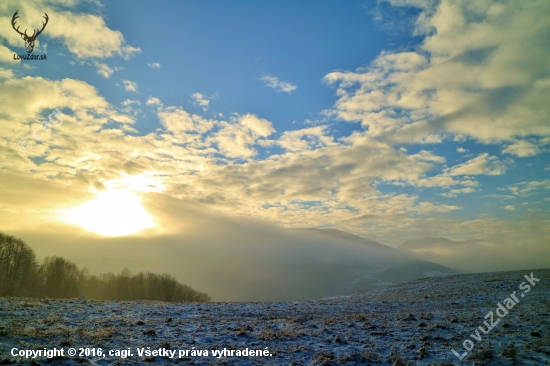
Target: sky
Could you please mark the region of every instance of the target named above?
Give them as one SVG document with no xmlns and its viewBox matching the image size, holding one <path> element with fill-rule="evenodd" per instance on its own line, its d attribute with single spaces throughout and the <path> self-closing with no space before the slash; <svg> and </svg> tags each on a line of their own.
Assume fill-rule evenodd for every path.
<svg viewBox="0 0 550 366">
<path fill-rule="evenodd" d="M 550 203 L 550 3 L 546 0 L 482 0 L 276 1 L 154 1 L 5 0 L 0 3 L 0 207 L 0 231 L 18 235 L 40 249 L 40 239 L 103 242 L 108 238 L 148 238 L 152 243 L 168 236 L 184 238 L 210 215 L 216 218 L 208 230 L 217 230 L 215 222 L 224 216 L 237 226 L 246 221 L 278 228 L 335 228 L 395 247 L 407 240 L 428 236 L 488 242 L 498 252 L 500 244 L 512 258 L 536 259 L 549 265 Z M 15 60 L 26 53 L 24 41 L 10 23 L 17 10 L 19 31 L 42 28 L 45 12 L 49 21 L 37 39 L 33 54 L 47 54 L 47 60 Z M 175 200 L 185 207 L 201 208 L 195 216 L 159 204 Z"/>
</svg>

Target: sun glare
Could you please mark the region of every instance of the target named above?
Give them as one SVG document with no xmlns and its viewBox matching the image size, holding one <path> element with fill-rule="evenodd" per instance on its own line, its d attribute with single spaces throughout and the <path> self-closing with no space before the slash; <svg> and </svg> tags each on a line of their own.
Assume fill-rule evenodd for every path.
<svg viewBox="0 0 550 366">
<path fill-rule="evenodd" d="M 105 236 L 121 236 L 133 234 L 145 229 L 155 226 L 152 217 L 149 215 L 141 204 L 141 198 L 129 190 L 108 190 L 98 194 L 96 198 L 77 207 L 66 212 L 62 217 L 63 220 L 70 223 L 81 227 L 89 231 Z"/>
</svg>

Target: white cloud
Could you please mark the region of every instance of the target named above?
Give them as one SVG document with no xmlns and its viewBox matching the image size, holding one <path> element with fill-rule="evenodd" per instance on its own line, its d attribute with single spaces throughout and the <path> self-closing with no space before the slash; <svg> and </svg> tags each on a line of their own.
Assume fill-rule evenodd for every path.
<svg viewBox="0 0 550 366">
<path fill-rule="evenodd" d="M 455 197 L 459 194 L 463 194 L 472 193 L 476 191 L 474 188 L 470 187 L 464 187 L 466 188 L 454 189 L 450 190 L 449 192 L 441 193 L 442 196 L 449 197 Z"/>
<path fill-rule="evenodd" d="M 14 60 L 13 59 L 13 54 L 16 53 L 3 45 L 0 44 L 0 61 L 3 62 L 10 63 L 19 62 Z"/>
<path fill-rule="evenodd" d="M 0 80 L 5 79 L 10 79 L 14 77 L 14 74 L 12 70 L 7 69 L 0 67 Z"/>
<path fill-rule="evenodd" d="M 126 99 L 126 100 L 120 103 L 125 106 L 131 106 L 129 105 L 135 104 L 139 105 L 142 103 L 137 100 Z"/>
<path fill-rule="evenodd" d="M 116 30 L 112 30 L 107 27 L 103 18 L 97 15 L 70 11 L 71 7 L 76 7 L 77 2 L 57 1 L 49 2 L 39 7 L 35 6 L 33 2 L 23 2 L 8 0 L 2 3 L 6 9 L 19 9 L 20 16 L 19 20 L 21 24 L 32 24 L 41 25 L 45 11 L 50 19 L 43 34 L 38 38 L 38 43 L 48 39 L 57 40 L 63 42 L 70 52 L 80 59 L 99 59 L 117 56 L 129 59 L 141 51 L 140 49 L 127 45 L 121 32 Z M 1 27 L 0 36 L 4 37 L 11 46 L 18 47 L 24 46 L 20 37 L 9 27 Z M 9 24 L 11 14 L 1 18 L 2 23 Z"/>
<path fill-rule="evenodd" d="M 123 79 L 122 81 L 124 85 L 126 91 L 130 91 L 137 92 L 138 87 L 137 83 L 133 82 L 132 81 Z"/>
<path fill-rule="evenodd" d="M 392 1 L 394 5 L 413 5 L 421 7 L 416 32 L 426 37 L 416 52 L 384 52 L 367 67 L 351 72 L 333 72 L 325 76 L 325 81 L 338 86 L 337 94 L 339 98 L 334 109 L 336 116 L 345 121 L 361 122 L 370 136 L 396 143 L 438 142 L 446 138 L 472 138 L 484 143 L 502 142 L 525 136 L 550 136 L 550 106 L 545 96 L 550 94 L 550 62 L 550 50 L 545 41 L 550 31 L 550 2 L 511 0 L 504 3 L 491 1 L 463 0 L 434 2 Z"/>
<path fill-rule="evenodd" d="M 283 92 L 290 93 L 295 90 L 297 89 L 297 85 L 290 82 L 285 82 L 274 76 L 269 75 L 265 75 L 260 78 L 260 80 L 264 82 L 264 84 L 270 88 L 271 88 L 278 92 Z"/>
<path fill-rule="evenodd" d="M 467 153 L 468 151 L 468 150 L 461 147 L 460 147 L 456 149 L 457 152 L 462 153 Z"/>
<path fill-rule="evenodd" d="M 125 113 L 129 115 L 138 116 L 142 114 L 142 110 L 137 107 L 142 104 L 141 103 L 141 102 L 137 100 L 127 99 L 120 103 L 123 107 L 120 110 Z M 129 129 L 125 129 L 125 131 L 129 132 L 138 133 L 138 131 L 132 128 L 131 130 Z"/>
<path fill-rule="evenodd" d="M 450 176 L 446 173 L 430 177 L 420 177 L 411 181 L 410 184 L 416 187 L 427 188 L 447 188 L 455 186 L 470 187 L 476 187 L 480 184 L 476 181 L 471 179 L 457 179 Z"/>
<path fill-rule="evenodd" d="M 525 197 L 535 193 L 539 193 L 542 190 L 546 190 L 550 189 L 550 179 L 545 179 L 545 180 L 525 182 L 520 182 L 508 187 L 511 192 L 516 195 Z"/>
<path fill-rule="evenodd" d="M 424 150 L 422 150 L 416 154 L 410 155 L 412 159 L 413 158 L 417 160 L 432 162 L 437 163 L 445 163 L 445 159 L 444 157 L 435 155 L 431 152 Z"/>
<path fill-rule="evenodd" d="M 327 126 L 319 126 L 315 127 L 292 131 L 285 131 L 278 140 L 267 140 L 264 142 L 259 142 L 264 146 L 269 146 L 278 145 L 286 150 L 295 152 L 299 151 L 315 149 L 323 147 L 336 145 L 333 137 L 327 134 L 328 130 Z"/>
<path fill-rule="evenodd" d="M 195 93 L 191 95 L 194 100 L 194 104 L 200 106 L 205 111 L 207 110 L 210 102 L 210 100 L 200 93 Z"/>
<path fill-rule="evenodd" d="M 95 66 L 98 68 L 97 73 L 106 78 L 109 78 L 114 72 L 114 70 L 110 68 L 107 64 L 103 63 L 95 62 Z"/>
<path fill-rule="evenodd" d="M 503 152 L 520 157 L 526 157 L 533 156 L 537 155 L 540 151 L 537 145 L 524 140 L 519 140 L 521 141 L 517 141 L 503 149 Z"/>
<path fill-rule="evenodd" d="M 4 117 L 0 118 L 0 123 L 4 132 L 0 142 L 0 149 L 2 169 L 8 169 L 15 172 L 33 169 L 35 178 L 39 179 L 44 178 L 55 170 L 55 176 L 59 183 L 65 180 L 75 167 L 80 165 L 79 161 L 93 160 L 93 156 L 97 156 L 95 152 L 82 150 L 90 145 L 85 141 L 94 141 L 107 134 L 121 134 L 134 122 L 132 118 L 118 111 L 97 94 L 96 88 L 82 81 L 66 78 L 60 81 L 53 81 L 38 77 L 19 78 L 0 81 L 0 90 L 9 92 L 1 92 L 0 107 L 4 114 L 10 116 L 8 120 Z M 57 108 L 63 111 L 62 125 L 44 131 L 41 122 Z M 23 138 L 32 139 L 34 144 L 31 151 L 23 153 L 17 148 L 17 141 Z M 102 130 L 113 121 L 122 124 L 117 131 L 108 129 Z M 42 164 L 34 164 L 29 157 L 40 157 L 44 159 Z M 93 164 L 89 164 L 91 174 Z M 98 179 L 94 178 L 90 184 Z"/>
<path fill-rule="evenodd" d="M 184 140 L 180 142 L 186 142 L 188 138 L 193 138 L 193 136 L 188 136 L 188 132 L 193 132 L 204 133 L 211 129 L 214 125 L 214 121 L 207 120 L 197 115 L 192 115 L 180 107 L 170 106 L 163 109 L 159 110 L 158 115 L 161 122 L 168 132 L 172 132 L 177 137 Z"/>
<path fill-rule="evenodd" d="M 97 67 L 97 73 L 106 78 L 109 78 L 115 71 L 119 71 L 123 68 L 117 66 L 113 68 L 109 67 L 107 64 L 95 61 L 94 60 L 93 65 Z"/>
<path fill-rule="evenodd" d="M 510 211 L 514 211 L 516 210 L 515 206 L 511 205 L 508 205 L 504 207 L 504 209 Z"/>
<path fill-rule="evenodd" d="M 156 105 L 162 107 L 163 104 L 162 103 L 158 98 L 150 96 L 147 101 L 146 104 L 149 105 Z"/>
<path fill-rule="evenodd" d="M 159 69 L 161 68 L 161 64 L 157 62 L 153 62 L 151 63 L 147 63 L 148 67 L 153 68 Z"/>
<path fill-rule="evenodd" d="M 491 156 L 487 153 L 482 153 L 478 157 L 471 159 L 466 162 L 452 167 L 453 168 L 446 169 L 446 173 L 450 176 L 469 175 L 477 175 L 481 174 L 488 175 L 499 175 L 503 174 L 506 170 L 506 164 L 502 162 L 495 156 Z"/>
<path fill-rule="evenodd" d="M 209 138 L 209 142 L 216 144 L 221 153 L 226 156 L 232 158 L 250 158 L 257 154 L 257 151 L 251 147 L 258 142 L 258 139 L 267 137 L 275 132 L 272 123 L 264 119 L 258 117 L 252 114 L 246 114 L 232 119 L 231 123 L 224 121 L 220 122 L 220 130 Z"/>
</svg>

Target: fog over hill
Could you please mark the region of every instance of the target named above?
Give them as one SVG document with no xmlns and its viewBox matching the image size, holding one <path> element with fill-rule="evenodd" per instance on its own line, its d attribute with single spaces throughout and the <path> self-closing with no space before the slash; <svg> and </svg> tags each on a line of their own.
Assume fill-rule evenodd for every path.
<svg viewBox="0 0 550 366">
<path fill-rule="evenodd" d="M 216 235 L 163 236 L 149 239 L 145 238 L 88 240 L 80 238 L 77 247 L 68 241 L 55 243 L 46 237 L 28 240 L 30 244 L 40 241 L 43 247 L 47 244 L 65 249 L 47 251 L 63 253 L 68 258 L 96 273 L 111 271 L 117 272 L 126 267 L 135 272 L 144 271 L 167 272 L 175 276 L 181 281 L 209 294 L 217 301 L 276 301 L 320 298 L 373 288 L 382 285 L 425 277 L 435 264 L 418 261 L 414 267 L 410 265 L 410 256 L 392 248 L 383 246 L 372 247 L 311 230 L 284 230 L 270 227 L 270 236 L 263 236 L 262 232 L 246 235 L 234 226 L 231 236 L 221 238 Z M 450 269 L 440 271 L 452 273 Z"/>
<path fill-rule="evenodd" d="M 485 240 L 475 239 L 457 241 L 444 238 L 425 237 L 420 239 L 411 239 L 402 243 L 397 250 L 415 257 L 459 269 L 466 272 L 482 272 L 520 269 L 536 267 L 544 268 L 548 266 L 549 254 L 548 248 L 539 248 L 521 243 L 515 243 L 508 241 Z"/>
<path fill-rule="evenodd" d="M 513 243 L 475 240 L 457 242 L 441 239 L 411 241 L 397 248 L 335 229 L 286 229 L 274 224 L 252 218 L 231 216 L 213 212 L 193 202 L 152 194 L 147 196 L 147 208 L 159 221 L 159 226 L 170 230 L 146 232 L 126 237 L 102 237 L 74 228 L 53 223 L 47 227 L 28 228 L 23 231 L 10 230 L 5 233 L 22 238 L 35 250 L 38 257 L 57 255 L 70 260 L 96 274 L 112 271 L 117 273 L 126 267 L 134 272 L 147 271 L 170 274 L 199 291 L 208 293 L 216 301 L 248 301 L 313 299 L 348 293 L 427 276 L 458 272 L 478 272 L 548 266 L 548 248 L 533 246 L 518 249 Z"/>
<path fill-rule="evenodd" d="M 362 237 L 344 231 L 333 229 L 323 228 L 325 229 L 304 229 L 312 232 L 316 232 L 341 240 L 345 240 L 353 242 L 359 244 L 367 246 L 370 248 L 375 249 L 381 251 L 393 252 L 395 256 L 397 254 L 392 247 L 379 243 L 379 242 Z"/>
<path fill-rule="evenodd" d="M 115 237 L 103 237 L 86 235 L 79 231 L 64 230 L 66 235 L 61 236 L 42 231 L 10 232 L 9 234 L 19 236 L 35 249 L 38 256 L 60 255 L 97 274 L 109 271 L 118 272 L 127 267 L 133 272 L 146 271 L 172 274 L 181 282 L 191 286 L 199 291 L 208 293 L 216 301 L 272 301 L 311 299 L 343 294 L 427 276 L 435 272 L 453 273 L 451 269 L 434 270 L 433 265 L 427 262 L 408 263 L 414 257 L 410 254 L 370 240 L 337 230 L 287 229 L 255 219 L 229 217 L 202 209 L 195 204 L 158 196 L 155 204 L 169 207 L 169 214 L 163 217 L 163 226 L 173 228 L 172 232 L 143 236 Z"/>
</svg>

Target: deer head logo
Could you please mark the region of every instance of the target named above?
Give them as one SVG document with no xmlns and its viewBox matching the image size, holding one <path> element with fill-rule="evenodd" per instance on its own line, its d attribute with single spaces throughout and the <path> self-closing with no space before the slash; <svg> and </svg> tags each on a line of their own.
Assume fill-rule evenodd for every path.
<svg viewBox="0 0 550 366">
<path fill-rule="evenodd" d="M 12 17 L 12 26 L 15 31 L 20 34 L 22 38 L 25 42 L 25 47 L 28 54 L 32 53 L 37 38 L 45 28 L 48 22 L 49 18 L 45 12 L 45 22 L 43 22 L 43 26 L 41 30 L 34 30 L 32 36 L 28 36 L 26 28 L 24 33 L 19 31 L 19 25 L 16 29 L 16 19 L 19 18 L 17 10 Z"/>
</svg>

